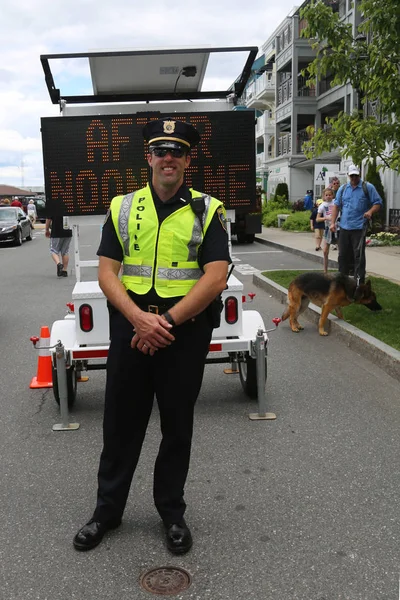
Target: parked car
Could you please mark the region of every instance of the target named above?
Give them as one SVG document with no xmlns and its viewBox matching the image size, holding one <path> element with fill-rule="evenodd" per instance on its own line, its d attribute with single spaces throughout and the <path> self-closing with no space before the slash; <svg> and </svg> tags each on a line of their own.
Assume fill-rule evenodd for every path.
<svg viewBox="0 0 400 600">
<path fill-rule="evenodd" d="M 0 206 L 0 242 L 14 242 L 14 244 L 20 246 L 23 239 L 30 241 L 32 233 L 31 221 L 21 208 L 8 206 Z"/>
<path fill-rule="evenodd" d="M 42 223 L 45 223 L 46 219 L 46 199 L 43 195 L 43 197 L 38 197 L 34 198 L 37 214 L 37 220 Z"/>
</svg>

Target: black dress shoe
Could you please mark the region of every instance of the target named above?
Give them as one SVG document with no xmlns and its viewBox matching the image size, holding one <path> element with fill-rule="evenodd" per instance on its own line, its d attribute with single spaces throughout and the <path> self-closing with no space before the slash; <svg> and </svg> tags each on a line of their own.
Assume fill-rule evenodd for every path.
<svg viewBox="0 0 400 600">
<path fill-rule="evenodd" d="M 88 523 L 83 526 L 74 537 L 73 542 L 74 548 L 79 551 L 85 551 L 93 549 L 102 541 L 103 537 L 108 530 L 116 528 L 120 525 L 121 521 L 110 522 L 104 523 L 91 519 Z"/>
<path fill-rule="evenodd" d="M 169 551 L 176 555 L 184 554 L 191 549 L 193 542 L 191 532 L 183 519 L 177 523 L 168 524 L 164 524 L 167 546 Z"/>
</svg>

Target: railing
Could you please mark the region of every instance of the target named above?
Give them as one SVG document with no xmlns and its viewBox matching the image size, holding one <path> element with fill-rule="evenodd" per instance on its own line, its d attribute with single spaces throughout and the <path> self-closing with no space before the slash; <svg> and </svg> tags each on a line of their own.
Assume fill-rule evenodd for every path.
<svg viewBox="0 0 400 600">
<path fill-rule="evenodd" d="M 265 161 L 265 153 L 263 152 L 256 155 L 256 167 L 258 168 L 262 167 Z"/>
<path fill-rule="evenodd" d="M 332 87 L 331 84 L 334 78 L 334 75 L 330 75 L 325 78 L 320 80 L 318 83 L 319 95 L 321 95 L 326 92 L 333 88 Z"/>
<path fill-rule="evenodd" d="M 302 147 L 304 143 L 304 142 L 309 141 L 310 137 L 310 135 L 305 128 L 304 130 L 299 130 L 297 133 L 297 138 L 296 149 L 297 153 L 303 153 L 303 151 Z"/>
<path fill-rule="evenodd" d="M 249 100 L 260 95 L 265 91 L 275 91 L 275 74 L 271 71 L 266 71 L 246 89 L 246 100 Z"/>
<path fill-rule="evenodd" d="M 284 103 L 288 100 L 292 98 L 292 80 L 290 79 L 286 81 L 278 88 L 278 106 Z"/>
<path fill-rule="evenodd" d="M 400 227 L 400 209 L 389 209 L 389 226 L 392 227 Z"/>
<path fill-rule="evenodd" d="M 292 27 L 290 24 L 277 38 L 277 54 L 281 52 L 292 43 Z"/>
<path fill-rule="evenodd" d="M 278 141 L 278 156 L 281 156 L 287 154 L 291 154 L 292 146 L 292 138 L 291 134 L 286 134 L 282 136 L 281 136 Z"/>
<path fill-rule="evenodd" d="M 274 132 L 275 122 L 275 120 L 269 117 L 268 114 L 263 114 L 263 115 L 257 118 L 256 131 L 256 136 L 260 136 L 265 134 Z"/>
</svg>

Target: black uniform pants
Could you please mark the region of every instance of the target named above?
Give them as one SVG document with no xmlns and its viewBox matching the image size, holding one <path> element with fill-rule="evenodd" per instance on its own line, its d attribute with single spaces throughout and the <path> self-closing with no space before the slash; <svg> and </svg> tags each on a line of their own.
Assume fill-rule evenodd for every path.
<svg viewBox="0 0 400 600">
<path fill-rule="evenodd" d="M 347 275 L 349 274 L 350 270 L 354 269 L 354 276 L 355 280 L 359 277 L 360 284 L 365 282 L 366 268 L 365 245 L 365 230 L 347 230 L 340 228 L 339 245 L 339 256 L 338 260 L 339 264 L 339 270 L 342 274 Z"/>
<path fill-rule="evenodd" d="M 107 376 L 103 432 L 103 448 L 99 464 L 97 505 L 93 518 L 104 522 L 118 520 L 122 517 L 132 480 L 139 458 L 152 409 L 154 395 L 157 399 L 160 416 L 162 439 L 155 465 L 153 494 L 156 507 L 164 523 L 177 523 L 185 513 L 184 491 L 189 465 L 193 427 L 194 406 L 201 387 L 206 356 L 208 352 L 212 330 L 205 313 L 186 323 L 172 329 L 175 340 L 169 347 L 158 350 L 153 357 L 131 348 L 132 326 L 120 313 L 115 312 L 110 319 L 111 340 L 107 364 Z"/>
</svg>

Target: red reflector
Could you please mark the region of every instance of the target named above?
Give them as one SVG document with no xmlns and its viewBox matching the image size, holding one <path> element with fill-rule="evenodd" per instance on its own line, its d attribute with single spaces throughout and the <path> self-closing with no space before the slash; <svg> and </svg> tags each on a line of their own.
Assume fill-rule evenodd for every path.
<svg viewBox="0 0 400 600">
<path fill-rule="evenodd" d="M 244 295 L 242 295 L 242 301 L 243 303 L 246 302 L 246 296 Z"/>
<path fill-rule="evenodd" d="M 108 350 L 104 350 L 73 350 L 72 354 L 72 358 L 75 359 L 86 359 L 103 358 L 107 358 L 108 354 Z"/>
<path fill-rule="evenodd" d="M 238 303 L 236 297 L 228 297 L 225 301 L 225 319 L 228 324 L 233 324 L 237 322 L 238 318 Z"/>
<path fill-rule="evenodd" d="M 85 332 L 90 332 L 93 328 L 93 316 L 92 307 L 87 304 L 82 304 L 79 308 L 79 317 L 81 330 Z"/>
<path fill-rule="evenodd" d="M 72 313 L 73 311 L 74 313 L 74 303 L 70 302 L 69 301 L 66 305 Z"/>
<path fill-rule="evenodd" d="M 222 349 L 222 344 L 210 344 L 209 347 L 209 351 L 221 351 Z"/>
</svg>

